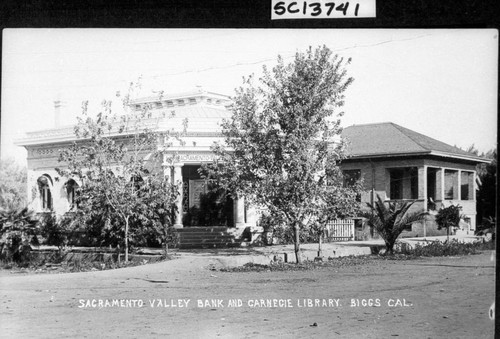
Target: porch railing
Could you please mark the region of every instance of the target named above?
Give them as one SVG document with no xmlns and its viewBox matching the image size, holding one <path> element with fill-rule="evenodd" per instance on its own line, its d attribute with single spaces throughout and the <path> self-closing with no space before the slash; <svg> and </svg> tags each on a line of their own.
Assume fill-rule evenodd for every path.
<svg viewBox="0 0 500 339">
<path fill-rule="evenodd" d="M 324 236 L 324 240 L 328 242 L 329 241 L 350 241 L 354 240 L 355 230 L 355 221 L 351 219 L 347 219 L 343 220 L 339 219 L 328 222 L 325 228 Z"/>
</svg>

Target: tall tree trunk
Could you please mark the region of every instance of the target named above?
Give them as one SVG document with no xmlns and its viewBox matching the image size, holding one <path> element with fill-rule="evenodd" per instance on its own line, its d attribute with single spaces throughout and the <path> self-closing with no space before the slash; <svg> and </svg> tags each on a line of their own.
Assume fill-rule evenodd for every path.
<svg viewBox="0 0 500 339">
<path fill-rule="evenodd" d="M 165 256 L 168 255 L 168 226 L 166 225 L 163 226 L 164 234 L 164 252 Z"/>
<path fill-rule="evenodd" d="M 128 259 L 129 259 L 128 255 L 129 249 L 128 239 L 129 225 L 129 219 L 127 216 L 125 219 L 125 237 L 124 241 L 125 245 L 124 251 L 125 249 L 125 263 L 128 263 Z"/>
<path fill-rule="evenodd" d="M 121 251 L 120 244 L 118 244 L 117 247 L 117 260 L 119 267 L 121 263 Z"/>
<path fill-rule="evenodd" d="M 390 238 L 387 240 L 385 240 L 386 250 L 386 255 L 391 254 L 393 254 L 393 250 L 394 246 L 396 240 Z"/>
<path fill-rule="evenodd" d="M 390 244 L 386 244 L 387 255 L 388 254 L 393 255 L 394 253 L 394 244 L 396 243 L 392 243 Z"/>
<path fill-rule="evenodd" d="M 323 232 L 322 230 L 319 234 L 318 245 L 318 257 L 322 257 L 322 244 Z"/>
<path fill-rule="evenodd" d="M 293 225 L 294 231 L 294 249 L 296 258 L 296 262 L 300 264 L 302 261 L 300 254 L 300 234 L 299 232 L 300 228 L 298 224 L 299 223 L 294 223 L 294 227 Z"/>
</svg>

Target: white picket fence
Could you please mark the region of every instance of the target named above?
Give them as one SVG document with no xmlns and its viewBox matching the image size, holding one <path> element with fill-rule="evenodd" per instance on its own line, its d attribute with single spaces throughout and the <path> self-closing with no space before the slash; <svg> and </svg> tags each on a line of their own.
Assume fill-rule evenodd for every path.
<svg viewBox="0 0 500 339">
<path fill-rule="evenodd" d="M 355 224 L 353 219 L 347 219 L 343 220 L 339 219 L 328 222 L 325 228 L 324 241 L 350 241 L 354 240 L 355 232 Z"/>
</svg>

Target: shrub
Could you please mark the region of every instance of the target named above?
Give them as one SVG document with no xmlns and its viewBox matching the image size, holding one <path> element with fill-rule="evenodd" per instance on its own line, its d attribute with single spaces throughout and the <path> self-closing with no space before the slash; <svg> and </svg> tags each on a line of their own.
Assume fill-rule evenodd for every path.
<svg viewBox="0 0 500 339">
<path fill-rule="evenodd" d="M 64 218 L 58 221 L 54 215 L 48 213 L 41 221 L 41 227 L 40 229 L 42 238 L 45 238 L 45 244 L 49 245 L 53 245 L 59 247 L 63 247 L 68 241 L 68 227 L 71 220 Z"/>
<path fill-rule="evenodd" d="M 483 223 L 479 225 L 478 226 L 476 230 L 476 235 L 483 236 L 490 234 L 491 234 L 491 238 L 494 242 L 495 238 L 496 232 L 496 218 L 492 217 L 488 217 L 490 218 L 483 218 Z"/>
<path fill-rule="evenodd" d="M 438 230 L 442 230 L 441 229 L 446 227 L 448 239 L 449 237 L 451 227 L 458 227 L 461 217 L 460 212 L 462 208 L 460 205 L 451 205 L 447 207 L 442 206 L 438 212 L 435 219 L 438 226 Z"/>
<path fill-rule="evenodd" d="M 273 237 L 276 238 L 279 244 L 294 244 L 293 235 L 293 229 L 280 224 L 274 227 L 273 233 Z M 318 238 L 318 235 L 308 229 L 300 229 L 299 235 L 301 243 L 310 243 L 317 242 Z"/>
<path fill-rule="evenodd" d="M 451 241 L 442 243 L 438 241 L 432 242 L 426 245 L 417 244 L 414 248 L 402 247 L 402 254 L 412 255 L 418 257 L 447 256 L 458 256 L 476 254 L 480 253 L 483 250 L 488 250 L 494 248 L 490 243 L 475 242 L 469 243 L 459 242 L 456 238 Z"/>
<path fill-rule="evenodd" d="M 28 265 L 31 259 L 31 248 L 28 240 L 21 232 L 17 231 L 12 231 L 7 235 L 4 244 L 3 242 L 1 257 L 3 261 L 8 262 L 13 262 L 22 266 Z"/>
</svg>

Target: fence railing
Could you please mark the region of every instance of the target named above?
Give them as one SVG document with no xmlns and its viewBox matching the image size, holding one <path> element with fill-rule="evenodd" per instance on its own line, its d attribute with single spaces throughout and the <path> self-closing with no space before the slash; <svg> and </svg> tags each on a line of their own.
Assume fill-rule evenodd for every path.
<svg viewBox="0 0 500 339">
<path fill-rule="evenodd" d="M 337 220 L 329 221 L 325 228 L 324 237 L 324 241 L 328 242 L 329 241 L 350 241 L 354 240 L 355 232 L 355 224 L 354 220 L 350 219 L 342 220 Z"/>
</svg>

